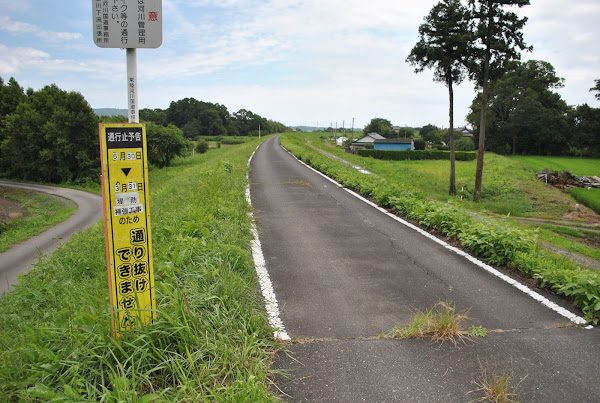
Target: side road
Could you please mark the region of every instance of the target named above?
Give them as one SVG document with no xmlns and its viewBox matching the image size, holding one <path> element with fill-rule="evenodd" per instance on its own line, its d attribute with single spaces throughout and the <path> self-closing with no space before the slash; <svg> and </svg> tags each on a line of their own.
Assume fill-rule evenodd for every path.
<svg viewBox="0 0 600 403">
<path fill-rule="evenodd" d="M 275 357 L 274 369 L 292 369 L 286 376 L 277 375 L 274 380 L 284 399 L 291 401 L 467 401 L 483 397 L 476 383 L 482 364 L 512 369 L 514 383 L 522 382 L 524 401 L 592 401 L 600 399 L 600 386 L 594 377 L 600 357 L 598 329 L 587 330 L 572 326 L 565 318 L 509 284 L 483 270 L 477 265 L 395 220 L 304 166 L 279 146 L 277 138 L 270 138 L 260 147 L 252 161 L 251 194 L 265 259 L 281 311 L 281 321 L 293 341 L 288 347 L 289 353 Z M 467 325 L 483 326 L 490 332 L 489 336 L 457 345 L 432 343 L 428 340 L 396 340 L 375 338 L 395 327 L 409 324 L 414 309 L 426 310 L 440 301 L 450 302 L 471 318 Z M 573 311 L 566 302 L 540 291 L 545 298 Z"/>
<path fill-rule="evenodd" d="M 41 255 L 51 253 L 63 242 L 78 231 L 92 226 L 102 218 L 102 197 L 92 193 L 70 189 L 39 185 L 0 181 L 1 186 L 14 187 L 46 193 L 71 200 L 78 205 L 77 212 L 68 219 L 45 232 L 24 242 L 5 252 L 0 255 L 0 295 L 11 290 L 17 282 L 18 274 L 29 271 Z"/>
</svg>

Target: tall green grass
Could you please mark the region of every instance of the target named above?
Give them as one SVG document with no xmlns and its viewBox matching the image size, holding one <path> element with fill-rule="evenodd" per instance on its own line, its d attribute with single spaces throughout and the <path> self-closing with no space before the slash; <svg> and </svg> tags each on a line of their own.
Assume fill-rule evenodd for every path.
<svg viewBox="0 0 600 403">
<path fill-rule="evenodd" d="M 277 347 L 263 313 L 263 307 L 248 245 L 251 238 L 249 210 L 244 194 L 247 183 L 247 159 L 257 145 L 256 141 L 249 144 L 215 151 L 176 162 L 172 168 L 150 172 L 151 208 L 158 317 L 157 322 L 116 340 L 112 336 L 104 245 L 104 231 L 100 224 L 75 236 L 54 254 L 21 279 L 16 289 L 0 298 L 0 395 L 3 401 L 94 401 L 117 402 L 183 401 L 275 401 L 267 389 L 267 369 L 271 354 Z"/>
<path fill-rule="evenodd" d="M 600 214 L 600 189 L 593 189 L 575 188 L 570 191 L 573 197 L 580 202 L 595 211 L 596 213 Z"/>
<path fill-rule="evenodd" d="M 600 159 L 596 158 L 557 157 L 541 156 L 509 156 L 510 160 L 518 161 L 529 168 L 533 172 L 537 172 L 546 169 L 557 171 L 571 171 L 580 176 L 600 176 Z"/>
</svg>

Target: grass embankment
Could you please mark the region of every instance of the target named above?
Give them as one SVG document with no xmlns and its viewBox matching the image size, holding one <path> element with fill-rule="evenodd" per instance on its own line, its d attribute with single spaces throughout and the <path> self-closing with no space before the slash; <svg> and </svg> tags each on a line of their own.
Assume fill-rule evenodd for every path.
<svg viewBox="0 0 600 403">
<path fill-rule="evenodd" d="M 250 208 L 245 199 L 247 161 L 258 142 L 254 142 L 177 161 L 173 167 L 150 172 L 151 207 L 158 319 L 155 324 L 116 340 L 112 336 L 109 308 L 103 227 L 99 224 L 75 236 L 54 254 L 21 279 L 16 289 L 0 298 L 0 395 L 4 401 L 105 401 L 109 402 L 190 401 L 273 401 L 267 390 L 266 367 L 276 346 L 263 314 L 263 307 L 248 246 L 251 236 Z"/>
<path fill-rule="evenodd" d="M 22 242 L 45 231 L 55 225 L 65 220 L 75 213 L 77 209 L 76 205 L 57 199 L 43 193 L 39 193 L 11 187 L 0 187 L 0 196 L 17 201 L 24 210 L 24 215 L 20 217 L 5 221 L 0 221 L 0 253 L 1 253 Z"/>
<path fill-rule="evenodd" d="M 307 137 L 301 134 L 281 136 L 281 143 L 296 156 L 346 186 L 374 199 L 379 205 L 392 208 L 399 214 L 427 228 L 438 231 L 460 243 L 474 254 L 492 264 L 511 267 L 530 277 L 538 280 L 541 286 L 568 297 L 575 305 L 581 308 L 586 319 L 594 324 L 600 320 L 600 272 L 583 268 L 571 261 L 551 254 L 539 248 L 536 233 L 502 220 L 486 218 L 478 220 L 455 201 L 445 198 L 441 204 L 434 196 L 441 192 L 431 192 L 432 184 L 424 185 L 429 181 L 434 182 L 438 181 L 439 171 L 434 163 L 430 174 L 417 179 L 415 172 L 405 171 L 404 179 L 396 174 L 388 161 L 347 159 L 378 174 L 377 176 L 362 174 L 342 163 L 327 157 L 312 148 L 307 142 Z M 490 155 L 486 176 L 489 190 L 494 186 L 510 188 L 513 182 L 511 176 L 499 175 L 497 164 L 509 169 L 511 164 L 505 165 L 501 157 Z M 419 162 L 418 175 L 423 175 L 430 163 Z M 486 198 L 495 199 L 495 193 L 488 190 L 484 194 L 483 206 Z M 423 183 L 423 190 L 416 186 L 407 177 Z M 394 164 L 397 170 L 402 170 L 403 162 Z M 442 187 L 445 193 L 447 182 Z"/>
</svg>

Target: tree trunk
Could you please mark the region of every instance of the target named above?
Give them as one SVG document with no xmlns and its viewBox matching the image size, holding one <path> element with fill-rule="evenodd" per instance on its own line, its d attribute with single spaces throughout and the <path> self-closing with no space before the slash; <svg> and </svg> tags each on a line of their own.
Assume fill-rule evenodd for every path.
<svg viewBox="0 0 600 403">
<path fill-rule="evenodd" d="M 513 139 L 512 150 L 512 154 L 515 155 L 516 155 L 516 151 L 517 135 L 515 134 L 513 134 Z"/>
<path fill-rule="evenodd" d="M 480 123 L 479 144 L 477 160 L 474 195 L 474 201 L 479 201 L 481 197 L 482 187 L 482 182 L 485 147 L 485 139 L 487 119 L 489 80 L 489 52 L 484 61 L 484 74 L 482 90 L 481 117 Z"/>
<path fill-rule="evenodd" d="M 453 90 L 452 81 L 450 80 L 447 82 L 449 90 L 449 123 L 450 145 L 450 182 L 449 195 L 456 195 L 455 165 L 455 144 L 454 137 L 453 114 Z"/>
</svg>

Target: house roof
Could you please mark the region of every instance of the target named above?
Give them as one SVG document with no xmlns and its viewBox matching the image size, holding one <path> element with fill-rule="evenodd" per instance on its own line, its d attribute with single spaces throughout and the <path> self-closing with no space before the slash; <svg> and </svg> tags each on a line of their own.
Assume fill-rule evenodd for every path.
<svg viewBox="0 0 600 403">
<path fill-rule="evenodd" d="M 388 144 L 411 144 L 413 143 L 413 139 L 403 138 L 395 138 L 393 139 L 381 139 L 375 140 L 375 143 L 379 144 L 383 143 Z"/>
<path fill-rule="evenodd" d="M 358 143 L 368 143 L 372 142 L 376 140 L 384 139 L 386 138 L 382 136 L 377 133 L 373 132 L 372 132 L 357 140 L 355 141 Z"/>
<path fill-rule="evenodd" d="M 375 132 L 372 132 L 366 135 L 366 136 L 370 137 L 376 140 L 381 139 L 385 139 L 385 137 L 384 137 L 379 134 Z"/>
</svg>

